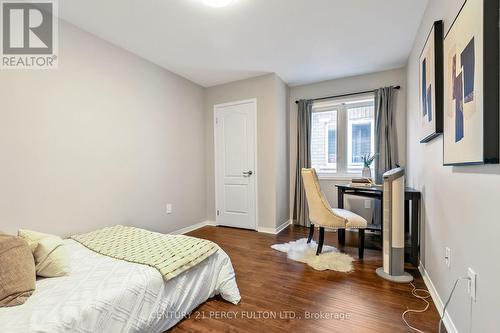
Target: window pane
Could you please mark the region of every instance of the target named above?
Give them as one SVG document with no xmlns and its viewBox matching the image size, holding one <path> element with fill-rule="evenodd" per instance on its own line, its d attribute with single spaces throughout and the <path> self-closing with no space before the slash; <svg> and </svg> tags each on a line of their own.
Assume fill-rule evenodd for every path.
<svg viewBox="0 0 500 333">
<path fill-rule="evenodd" d="M 363 166 L 362 156 L 366 155 L 373 154 L 374 150 L 374 107 L 372 102 L 359 106 L 348 108 L 348 170 L 351 172 L 358 172 Z"/>
<path fill-rule="evenodd" d="M 337 167 L 337 111 L 334 110 L 316 111 L 312 112 L 311 137 L 311 165 L 319 172 L 335 172 Z"/>
<path fill-rule="evenodd" d="M 371 123 L 364 123 L 362 124 L 352 124 L 352 154 L 351 163 L 363 163 L 362 156 L 371 154 Z"/>
<path fill-rule="evenodd" d="M 336 130 L 333 126 L 329 126 L 328 131 L 328 161 L 327 163 L 331 164 L 337 162 L 337 141 Z"/>
</svg>

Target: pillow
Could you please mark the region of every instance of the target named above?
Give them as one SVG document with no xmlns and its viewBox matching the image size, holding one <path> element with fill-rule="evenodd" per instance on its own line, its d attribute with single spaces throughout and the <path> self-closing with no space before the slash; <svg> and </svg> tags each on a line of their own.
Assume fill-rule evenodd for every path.
<svg viewBox="0 0 500 333">
<path fill-rule="evenodd" d="M 0 234 L 0 307 L 8 307 L 23 304 L 31 295 L 34 291 L 36 285 L 35 264 L 33 256 L 29 246 L 24 240 L 19 237 L 4 234 Z"/>
<path fill-rule="evenodd" d="M 22 229 L 18 229 L 18 236 L 25 240 L 28 244 L 30 247 L 32 252 L 34 252 L 40 240 L 47 237 L 58 237 L 52 235 L 34 231 Z"/>
<path fill-rule="evenodd" d="M 22 238 L 27 241 L 32 251 L 35 260 L 36 268 L 36 274 L 43 277 L 57 277 L 65 275 L 70 272 L 70 260 L 63 241 L 60 237 L 33 231 L 20 229 L 17 234 Z"/>
</svg>

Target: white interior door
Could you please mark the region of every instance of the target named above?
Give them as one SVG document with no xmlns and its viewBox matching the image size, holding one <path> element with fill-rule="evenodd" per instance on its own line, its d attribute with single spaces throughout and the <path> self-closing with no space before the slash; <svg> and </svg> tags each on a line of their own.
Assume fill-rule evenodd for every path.
<svg viewBox="0 0 500 333">
<path fill-rule="evenodd" d="M 252 229 L 256 229 L 256 104 L 256 99 L 238 102 L 216 105 L 214 109 L 215 137 L 216 221 L 218 225 Z"/>
</svg>

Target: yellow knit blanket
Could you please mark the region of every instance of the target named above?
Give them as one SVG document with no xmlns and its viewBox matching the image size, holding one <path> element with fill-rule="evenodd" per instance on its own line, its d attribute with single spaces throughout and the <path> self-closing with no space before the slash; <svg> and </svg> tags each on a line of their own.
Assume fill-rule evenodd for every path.
<svg viewBox="0 0 500 333">
<path fill-rule="evenodd" d="M 218 245 L 210 241 L 182 235 L 167 235 L 149 231 L 133 227 L 117 225 L 117 226 L 104 228 L 99 230 L 83 234 L 74 235 L 70 237 L 85 246 L 91 250 L 100 254 L 134 263 L 146 265 L 156 268 L 163 276 L 165 280 L 171 279 L 201 262 L 207 258 L 218 250 Z"/>
</svg>

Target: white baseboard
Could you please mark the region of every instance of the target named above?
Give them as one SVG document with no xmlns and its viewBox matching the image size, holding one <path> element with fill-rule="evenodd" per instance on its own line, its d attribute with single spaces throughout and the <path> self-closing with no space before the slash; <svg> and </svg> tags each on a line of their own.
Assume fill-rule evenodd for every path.
<svg viewBox="0 0 500 333">
<path fill-rule="evenodd" d="M 176 235 L 185 234 L 187 233 L 206 226 L 215 226 L 217 225 L 215 221 L 213 221 L 207 220 L 187 227 L 170 232 L 169 234 Z M 258 232 L 272 234 L 277 234 L 283 230 L 291 224 L 291 220 L 288 220 L 279 226 L 275 228 L 262 227 L 258 227 L 257 230 Z"/>
<path fill-rule="evenodd" d="M 263 233 L 272 234 L 276 234 L 276 229 L 272 228 L 264 227 L 258 227 L 257 230 L 258 232 Z"/>
<path fill-rule="evenodd" d="M 286 221 L 276 228 L 276 234 L 280 233 L 282 231 L 290 225 L 291 225 L 292 221 L 291 220 L 287 220 L 289 221 Z"/>
<path fill-rule="evenodd" d="M 289 221 L 286 221 L 279 226 L 275 228 L 262 227 L 258 227 L 257 230 L 258 232 L 272 234 L 276 235 L 277 234 L 283 230 L 291 224 L 291 220 L 287 220 Z"/>
<path fill-rule="evenodd" d="M 181 229 L 171 232 L 168 234 L 177 235 L 185 234 L 187 233 L 206 226 L 214 226 L 216 222 L 207 220 Z"/>
<path fill-rule="evenodd" d="M 418 268 L 423 278 L 425 284 L 431 295 L 433 301 L 437 309 L 439 314 L 442 316 L 443 313 L 444 303 L 438 293 L 427 272 L 421 262 Z M 443 323 L 448 333 L 459 333 L 451 318 L 447 310 L 443 319 Z"/>
</svg>

